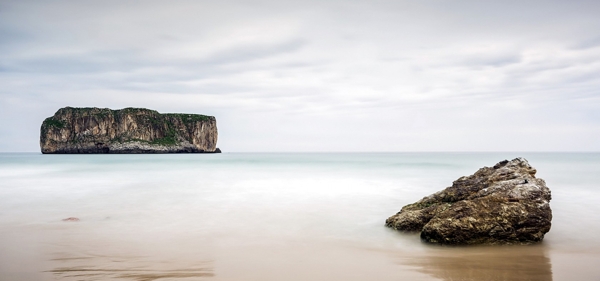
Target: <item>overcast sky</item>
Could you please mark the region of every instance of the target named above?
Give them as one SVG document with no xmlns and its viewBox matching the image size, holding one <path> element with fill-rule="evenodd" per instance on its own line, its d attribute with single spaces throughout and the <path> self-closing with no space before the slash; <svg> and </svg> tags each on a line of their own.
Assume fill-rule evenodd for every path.
<svg viewBox="0 0 600 281">
<path fill-rule="evenodd" d="M 0 151 L 39 151 L 39 129 L 42 121 L 64 106 L 121 108 L 144 107 L 164 112 L 198 113 L 216 116 L 219 130 L 219 147 L 225 151 L 600 151 L 600 1 L 482 1 L 424 0 L 404 1 L 301 0 L 285 1 L 109 1 L 48 1 L 0 0 Z"/>
</svg>

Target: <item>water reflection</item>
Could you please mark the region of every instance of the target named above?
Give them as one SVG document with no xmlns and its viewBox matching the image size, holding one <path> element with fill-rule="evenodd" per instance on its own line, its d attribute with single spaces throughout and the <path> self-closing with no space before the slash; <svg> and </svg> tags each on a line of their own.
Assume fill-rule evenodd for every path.
<svg viewBox="0 0 600 281">
<path fill-rule="evenodd" d="M 166 260 L 153 260 L 147 257 L 141 256 L 121 256 L 81 255 L 77 256 L 67 253 L 57 253 L 58 257 L 51 260 L 54 265 L 54 269 L 46 271 L 54 276 L 54 279 L 69 281 L 70 280 L 110 280 L 117 279 L 122 280 L 145 281 L 150 281 L 162 279 L 175 280 L 189 280 L 188 278 L 214 277 L 212 262 L 208 261 L 201 261 L 188 264 Z"/>
<path fill-rule="evenodd" d="M 417 267 L 417 271 L 428 274 L 436 278 L 449 281 L 461 280 L 465 281 L 476 280 L 506 281 L 531 280 L 552 280 L 552 273 L 551 262 L 543 245 L 533 246 L 475 247 L 432 248 L 430 252 L 424 256 L 420 257 L 403 258 L 401 262 L 403 264 Z"/>
</svg>

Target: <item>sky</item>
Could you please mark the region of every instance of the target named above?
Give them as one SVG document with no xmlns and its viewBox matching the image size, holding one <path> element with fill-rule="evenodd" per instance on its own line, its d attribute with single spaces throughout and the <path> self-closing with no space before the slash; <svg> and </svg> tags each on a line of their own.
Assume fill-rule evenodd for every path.
<svg viewBox="0 0 600 281">
<path fill-rule="evenodd" d="M 566 1 L 404 0 L 384 1 L 326 0 L 254 1 L 56 0 L 50 1 L 0 0 L 0 152 L 40 152 L 39 135 L 41 122 L 64 106 L 109 108 L 144 107 L 164 113 L 195 113 L 216 116 L 219 133 L 218 146 L 225 152 L 375 152 L 408 151 L 600 151 L 600 1 Z"/>
</svg>

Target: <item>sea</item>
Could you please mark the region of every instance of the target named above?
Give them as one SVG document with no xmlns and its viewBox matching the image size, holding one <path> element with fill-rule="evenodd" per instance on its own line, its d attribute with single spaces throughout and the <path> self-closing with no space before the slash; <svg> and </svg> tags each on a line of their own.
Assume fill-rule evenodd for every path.
<svg viewBox="0 0 600 281">
<path fill-rule="evenodd" d="M 107 155 L 43 155 L 39 153 L 0 153 L 0 280 L 118 280 L 122 281 L 211 280 L 243 281 L 396 280 L 600 280 L 600 153 L 546 153 L 512 152 L 482 153 L 432 152 L 428 153 L 250 153 Z M 552 192 L 553 226 L 541 244 L 523 246 L 438 246 L 422 242 L 418 234 L 397 232 L 384 226 L 385 220 L 404 206 L 451 185 L 457 178 L 472 174 L 483 166 L 492 166 L 501 160 L 523 157 L 538 170 L 537 177 L 544 179 Z"/>
</svg>

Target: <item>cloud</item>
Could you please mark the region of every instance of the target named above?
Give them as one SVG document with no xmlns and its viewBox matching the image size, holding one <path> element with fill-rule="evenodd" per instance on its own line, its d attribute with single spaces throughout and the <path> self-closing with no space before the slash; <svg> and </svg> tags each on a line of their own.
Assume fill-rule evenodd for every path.
<svg viewBox="0 0 600 281">
<path fill-rule="evenodd" d="M 219 122 L 221 146 L 228 151 L 297 151 L 516 150 L 599 150 L 599 144 L 585 140 L 598 137 L 599 88 L 600 49 L 596 47 L 600 22 L 597 1 L 505 1 L 499 2 L 463 1 L 289 1 L 285 2 L 267 1 L 148 1 L 3 1 L 0 5 L 0 88 L 0 151 L 38 151 L 37 136 L 41 121 L 62 106 L 147 107 L 164 112 L 194 112 L 216 115 Z"/>
</svg>

